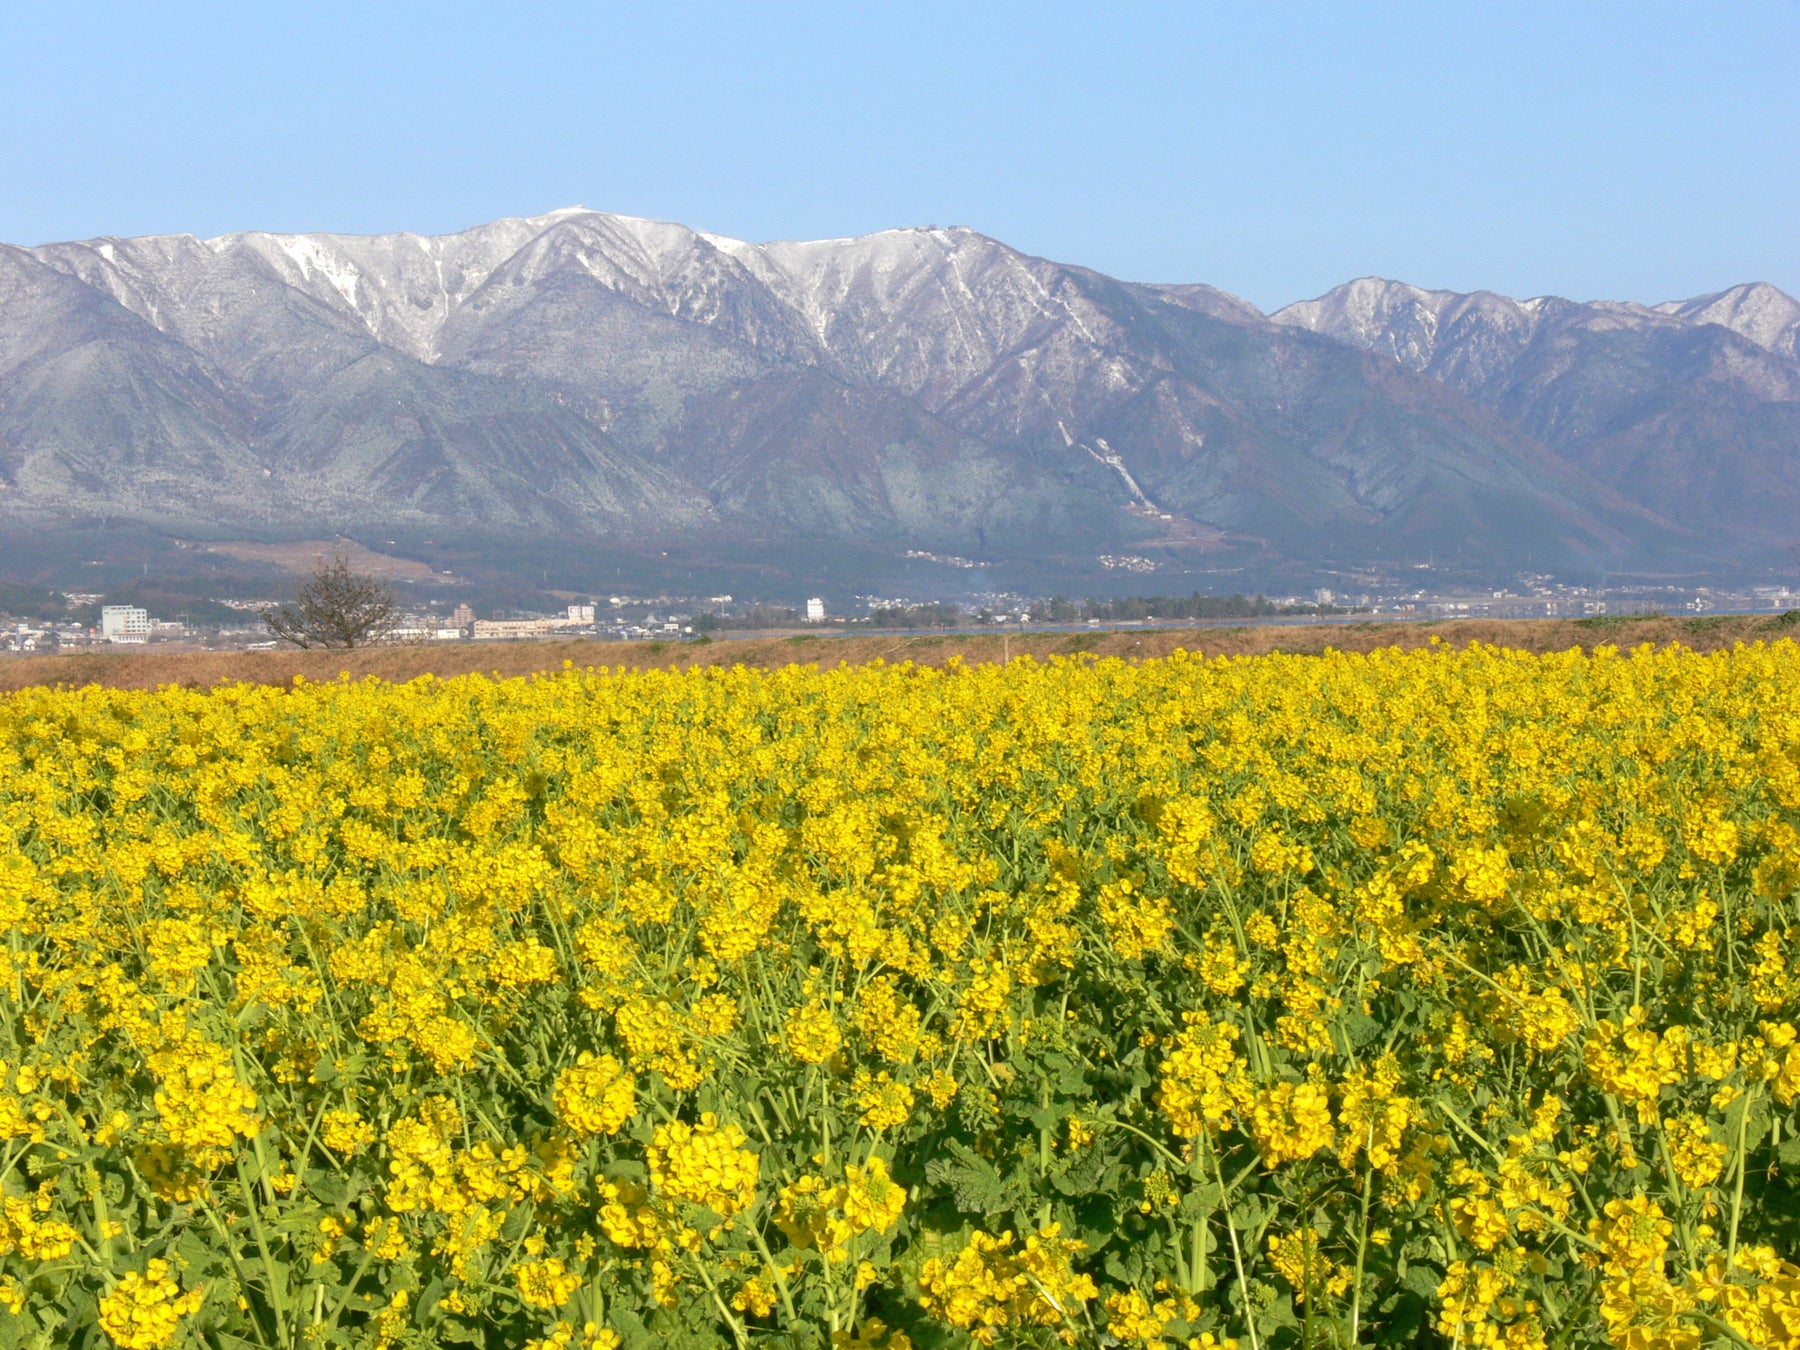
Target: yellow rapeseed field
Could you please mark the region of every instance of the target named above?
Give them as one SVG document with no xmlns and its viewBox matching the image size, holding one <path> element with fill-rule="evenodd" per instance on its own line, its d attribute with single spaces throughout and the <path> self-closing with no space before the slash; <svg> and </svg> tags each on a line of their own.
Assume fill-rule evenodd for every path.
<svg viewBox="0 0 1800 1350">
<path fill-rule="evenodd" d="M 1677 649 L 1529 656 L 1489 648 L 1254 658 L 638 672 L 128 692 L 29 690 L 0 698 L 0 1347 L 324 1346 L 941 1348 L 968 1345 L 1593 1347 L 1800 1346 L 1800 996 L 1800 649 L 1786 641 L 1703 656 Z"/>
</svg>

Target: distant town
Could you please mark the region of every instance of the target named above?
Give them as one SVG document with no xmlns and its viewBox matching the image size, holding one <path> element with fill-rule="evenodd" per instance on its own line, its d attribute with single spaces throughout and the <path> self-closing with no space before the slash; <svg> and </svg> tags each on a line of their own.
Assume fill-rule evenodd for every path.
<svg viewBox="0 0 1800 1350">
<path fill-rule="evenodd" d="M 775 631 L 918 631 L 1330 622 L 1377 619 L 1530 618 L 1595 618 L 1641 614 L 1730 614 L 1786 611 L 1800 607 L 1800 588 L 1770 584 L 1734 589 L 1691 587 L 1590 588 L 1559 584 L 1547 577 L 1530 577 L 1509 588 L 1462 592 L 1348 593 L 1322 587 L 1304 595 L 1143 597 L 1091 601 L 985 592 L 949 600 L 859 595 L 851 605 L 833 606 L 817 595 L 776 603 L 731 596 L 605 595 L 569 603 L 557 610 L 480 613 L 467 602 L 409 607 L 385 641 L 417 644 L 583 638 L 601 641 L 696 640 Z M 114 603 L 99 593 L 47 593 L 59 604 L 16 605 L 17 596 L 0 591 L 0 652 L 17 655 L 101 647 L 157 645 L 169 650 L 270 649 L 277 645 L 260 616 L 267 602 L 225 598 L 211 604 L 232 617 L 208 621 L 159 617 L 143 605 Z"/>
</svg>

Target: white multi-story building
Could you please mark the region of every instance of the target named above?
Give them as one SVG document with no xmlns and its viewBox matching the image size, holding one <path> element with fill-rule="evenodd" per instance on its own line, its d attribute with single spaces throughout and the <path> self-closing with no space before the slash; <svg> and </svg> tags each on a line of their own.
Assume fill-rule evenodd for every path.
<svg viewBox="0 0 1800 1350">
<path fill-rule="evenodd" d="M 474 620 L 474 636 L 478 639 L 518 638 L 547 635 L 559 627 L 559 621 L 545 618 L 514 620 Z"/>
<path fill-rule="evenodd" d="M 822 598 L 812 597 L 807 600 L 805 610 L 805 621 L 811 623 L 823 622 L 826 617 L 825 603 Z"/>
<path fill-rule="evenodd" d="M 595 607 L 591 604 L 569 604 L 567 608 L 568 622 L 579 624 L 592 624 L 595 620 Z"/>
<path fill-rule="evenodd" d="M 108 605 L 101 609 L 101 629 L 103 640 L 114 643 L 144 643 L 151 630 L 151 623 L 146 610 L 140 607 L 120 605 Z"/>
</svg>

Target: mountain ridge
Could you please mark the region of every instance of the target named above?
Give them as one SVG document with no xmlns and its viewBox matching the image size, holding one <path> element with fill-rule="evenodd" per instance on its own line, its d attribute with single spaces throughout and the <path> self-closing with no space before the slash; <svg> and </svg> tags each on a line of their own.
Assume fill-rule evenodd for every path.
<svg viewBox="0 0 1800 1350">
<path fill-rule="evenodd" d="M 1306 329 L 1391 358 L 1462 392 L 1596 478 L 1673 523 L 1702 535 L 1730 530 L 1778 548 L 1800 512 L 1800 362 L 1792 357 L 1800 327 L 1800 304 L 1766 283 L 1749 283 L 1713 295 L 1649 306 L 1623 302 L 1578 302 L 1551 296 L 1518 301 L 1489 292 L 1432 291 L 1378 278 L 1363 278 L 1271 314 L 1272 321 Z"/>
<path fill-rule="evenodd" d="M 814 540 L 900 554 L 917 548 L 1091 564 L 1105 550 L 1142 552 L 1172 572 L 1210 556 L 1314 570 L 1457 553 L 1475 567 L 1737 564 L 1778 546 L 1786 507 L 1800 508 L 1791 433 L 1800 428 L 1800 303 L 1760 282 L 1660 306 L 1440 292 L 1367 278 L 1269 314 L 1213 286 L 1135 283 L 1029 255 L 968 229 L 905 228 L 847 239 L 754 244 L 666 222 L 565 208 L 443 235 L 234 232 L 0 247 L 0 520 L 106 515 L 242 529 L 415 528 L 616 542 Z M 1726 479 L 1697 495 L 1713 445 Z M 1719 517 L 1736 512 L 1754 528 L 1721 540 Z"/>
</svg>

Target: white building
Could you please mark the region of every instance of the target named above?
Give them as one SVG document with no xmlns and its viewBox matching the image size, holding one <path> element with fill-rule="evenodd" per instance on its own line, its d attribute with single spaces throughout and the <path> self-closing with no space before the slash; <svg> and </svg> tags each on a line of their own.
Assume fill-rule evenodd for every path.
<svg viewBox="0 0 1800 1350">
<path fill-rule="evenodd" d="M 592 624 L 595 620 L 595 607 L 591 604 L 569 604 L 567 608 L 568 622 L 578 624 Z"/>
<path fill-rule="evenodd" d="M 807 600 L 805 608 L 805 622 L 814 623 L 825 621 L 826 616 L 825 603 L 822 598 L 812 597 Z"/>
<path fill-rule="evenodd" d="M 151 630 L 151 623 L 146 610 L 136 606 L 112 605 L 101 608 L 101 629 L 104 640 L 114 643 L 144 643 Z"/>
<path fill-rule="evenodd" d="M 478 639 L 508 639 L 541 636 L 553 633 L 561 621 L 544 618 L 514 620 L 474 620 L 474 636 Z"/>
</svg>

